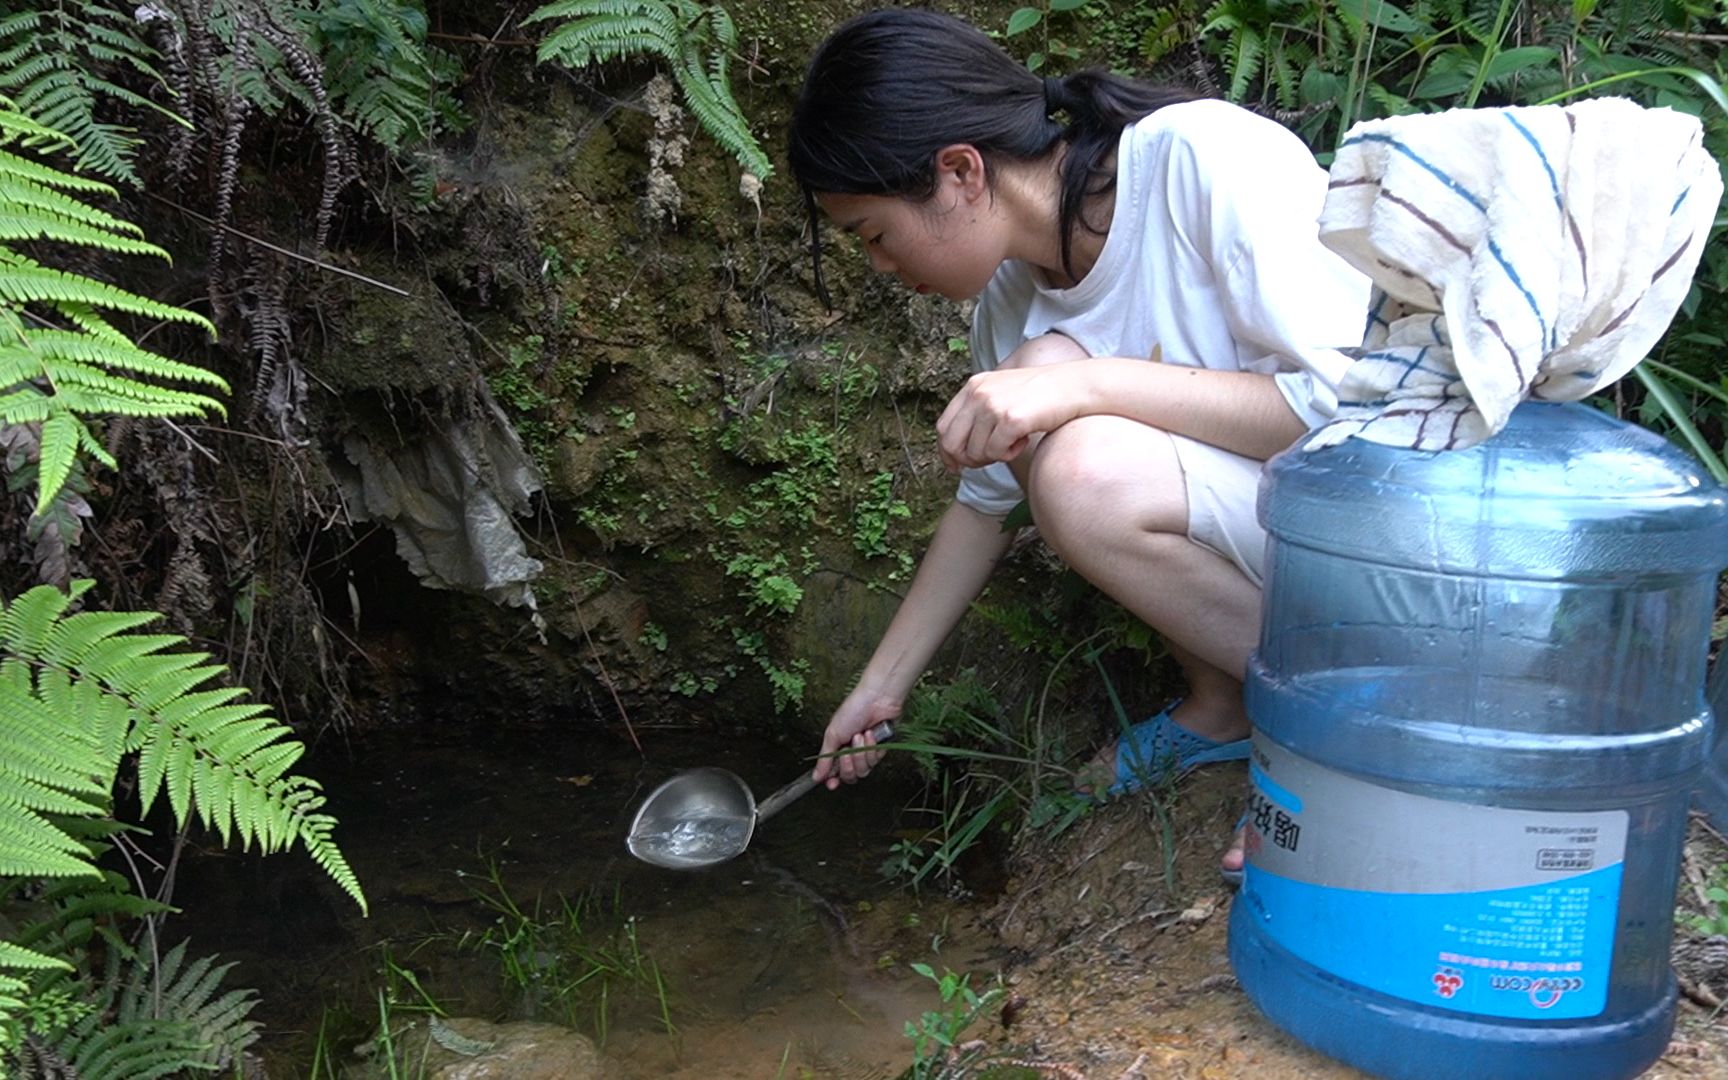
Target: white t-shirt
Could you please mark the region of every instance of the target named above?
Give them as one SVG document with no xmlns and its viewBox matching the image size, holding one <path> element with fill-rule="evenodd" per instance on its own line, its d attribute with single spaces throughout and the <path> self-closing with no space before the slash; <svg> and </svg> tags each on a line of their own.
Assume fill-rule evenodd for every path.
<svg viewBox="0 0 1728 1080">
<path fill-rule="evenodd" d="M 1318 242 L 1318 222 L 1328 178 L 1299 138 L 1278 124 L 1223 101 L 1201 100 L 1164 107 L 1125 129 L 1119 143 L 1114 214 L 1102 252 L 1085 278 L 1069 290 L 1046 287 L 1041 271 L 1017 259 L 1002 263 L 979 299 L 973 318 L 971 352 L 976 370 L 992 370 L 1026 340 L 1051 331 L 1061 331 L 1094 356 L 1149 357 L 1158 346 L 1165 364 L 1274 374 L 1286 402 L 1312 428 L 1336 412 L 1336 385 L 1351 360 L 1336 350 L 1360 345 L 1367 316 L 1369 280 Z M 957 500 L 992 517 L 1006 514 L 1023 496 L 1005 463 L 963 471 Z"/>
</svg>

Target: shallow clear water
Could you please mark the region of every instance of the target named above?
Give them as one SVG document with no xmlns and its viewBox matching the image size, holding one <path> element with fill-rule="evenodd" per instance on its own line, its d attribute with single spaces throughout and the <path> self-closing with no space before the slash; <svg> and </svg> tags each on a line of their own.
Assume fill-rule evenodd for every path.
<svg viewBox="0 0 1728 1080">
<path fill-rule="evenodd" d="M 270 1075 L 305 1076 L 321 1021 L 344 1052 L 375 1027 L 386 954 L 450 1015 L 563 1022 L 593 1035 L 606 1026 L 605 1050 L 620 1077 L 755 1077 L 799 1075 L 895 1074 L 911 1060 L 903 1023 L 938 1004 L 930 984 L 906 972 L 908 960 L 962 968 L 974 956 L 960 911 L 928 900 L 917 906 L 879 876 L 907 790 L 889 773 L 834 793 L 815 792 L 759 828 L 746 855 L 709 869 L 679 872 L 649 866 L 629 856 L 623 842 L 637 804 L 655 785 L 681 768 L 708 763 L 737 771 L 755 791 L 772 790 L 803 768 L 802 747 L 765 746 L 671 731 L 643 731 L 646 763 L 627 742 L 550 727 L 511 730 L 427 728 L 328 741 L 309 756 L 304 770 L 322 782 L 341 825 L 335 835 L 367 892 L 373 912 L 368 920 L 299 853 L 268 857 L 193 850 L 183 859 L 175 900 L 186 912 L 166 929 L 168 941 L 191 935 L 194 949 L 239 961 L 228 982 L 260 989 Z M 544 986 L 577 970 L 582 950 L 623 951 L 627 931 L 664 979 L 678 1036 L 665 1035 L 655 993 L 622 981 L 603 1006 L 546 992 Z M 505 901 L 554 931 L 528 941 L 506 939 Z M 698 846 L 726 838 L 695 826 L 668 840 Z M 393 984 L 409 1005 L 416 994 L 400 977 Z"/>
<path fill-rule="evenodd" d="M 636 850 L 668 858 L 700 862 L 731 857 L 742 852 L 749 837 L 751 821 L 723 816 L 680 820 L 670 828 L 654 831 L 639 830 L 631 835 Z"/>
</svg>

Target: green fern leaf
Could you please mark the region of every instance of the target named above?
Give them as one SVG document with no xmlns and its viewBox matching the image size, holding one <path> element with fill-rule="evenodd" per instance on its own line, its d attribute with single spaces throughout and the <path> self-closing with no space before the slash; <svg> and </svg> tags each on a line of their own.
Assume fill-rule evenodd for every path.
<svg viewBox="0 0 1728 1080">
<path fill-rule="evenodd" d="M 0 174 L 9 183 L 27 183 L 47 188 L 82 192 L 114 198 L 118 193 L 114 187 L 97 179 L 64 172 L 37 161 L 0 149 Z M 112 218 L 118 228 L 141 235 L 143 231 L 133 224 Z M 76 206 L 81 212 L 101 214 L 96 208 L 80 203 Z"/>
<path fill-rule="evenodd" d="M 1228 96 L 1231 101 L 1238 102 L 1246 100 L 1248 90 L 1254 79 L 1259 73 L 1261 60 L 1264 53 L 1264 41 L 1257 30 L 1245 27 L 1233 35 L 1235 42 L 1235 59 Z"/>
<path fill-rule="evenodd" d="M 541 62 L 556 61 L 577 67 L 647 54 L 668 63 L 689 107 L 705 131 L 736 158 L 743 167 L 764 180 L 773 173 L 772 165 L 751 131 L 731 91 L 728 60 L 736 41 L 736 26 L 723 8 L 681 0 L 571 0 L 543 5 L 528 16 L 525 24 L 566 19 L 543 39 L 536 54 Z"/>
<path fill-rule="evenodd" d="M 65 361 L 130 371 L 162 379 L 170 379 L 211 385 L 226 393 L 230 388 L 225 380 L 207 369 L 173 360 L 136 347 L 127 342 L 123 344 L 104 340 L 90 334 L 59 330 L 27 331 L 26 340 L 52 372 L 52 361 Z"/>
<path fill-rule="evenodd" d="M 45 267 L 17 253 L 0 249 L 0 301 L 14 303 L 80 304 L 198 326 L 214 337 L 215 328 L 207 319 L 193 312 L 145 298 L 91 279 Z"/>
<path fill-rule="evenodd" d="M 41 427 L 39 491 L 52 493 L 59 491 L 72 469 L 78 446 L 78 432 L 81 422 L 69 413 L 62 412 L 50 416 Z"/>
<path fill-rule="evenodd" d="M 50 398 L 33 388 L 17 390 L 9 394 L 0 395 L 0 422 L 15 424 L 42 423 L 54 412 Z"/>
<path fill-rule="evenodd" d="M 27 658 L 39 654 L 59 620 L 71 604 L 90 589 L 92 582 L 81 581 L 65 592 L 49 588 L 32 589 L 6 605 L 0 605 L 0 653 Z"/>
<path fill-rule="evenodd" d="M 633 54 L 645 53 L 672 60 L 677 54 L 681 28 L 670 20 L 650 12 L 617 12 L 596 15 L 560 28 L 542 42 L 537 54 L 541 62 L 558 61 L 577 68 Z"/>
<path fill-rule="evenodd" d="M 77 244 L 121 253 L 154 255 L 166 258 L 168 254 L 156 245 L 94 228 L 74 220 L 20 205 L 15 204 L 0 211 L 0 241 L 23 241 L 46 240 Z"/>
<path fill-rule="evenodd" d="M 772 174 L 772 166 L 750 132 L 739 108 L 733 99 L 727 81 L 722 77 L 717 77 L 704 67 L 699 57 L 687 50 L 683 64 L 673 71 L 687 103 L 703 127 L 718 142 L 732 153 L 746 169 L 762 179 Z"/>
<path fill-rule="evenodd" d="M 192 792 L 192 777 L 196 751 L 190 742 L 177 738 L 170 737 L 170 744 L 166 750 L 167 764 L 166 788 L 172 810 L 177 821 L 187 821 L 190 816 Z"/>
<path fill-rule="evenodd" d="M 0 940 L 0 967 L 14 969 L 43 970 L 71 970 L 71 965 L 62 959 L 42 955 L 4 940 Z M 23 984 L 14 982 L 10 987 L 0 986 L 0 989 L 23 989 Z"/>
<path fill-rule="evenodd" d="M 16 110 L 71 142 L 79 167 L 135 185 L 139 182 L 131 161 L 140 139 L 130 128 L 97 120 L 95 114 L 101 102 L 112 101 L 121 105 L 172 116 L 171 112 L 125 85 L 102 76 L 102 67 L 118 65 L 159 84 L 163 81 L 152 64 L 156 53 L 138 37 L 139 22 L 129 14 L 90 0 L 74 5 L 65 4 L 0 20 L 0 89 L 10 94 Z M 1 120 L 0 128 L 16 127 Z"/>
<path fill-rule="evenodd" d="M 357 879 L 331 839 L 333 820 L 321 812 L 323 797 L 312 780 L 286 773 L 304 749 L 261 705 L 237 700 L 244 691 L 206 685 L 223 671 L 202 653 L 173 651 L 183 642 L 178 636 L 138 634 L 141 614 L 67 613 L 68 605 L 90 587 L 81 581 L 69 595 L 43 586 L 0 607 L 0 735 L 0 818 L 0 874 L 90 874 L 89 849 L 42 817 L 44 812 L 91 813 L 102 806 L 107 792 L 57 773 L 55 736 L 83 751 L 65 760 L 112 784 L 112 765 L 120 753 L 138 751 L 138 793 L 146 811 L 164 790 L 177 822 L 196 816 L 227 839 L 235 834 L 267 851 L 297 843 L 365 909 Z M 52 718 L 75 710 L 84 717 L 80 726 L 52 725 Z"/>
<path fill-rule="evenodd" d="M 81 877 L 96 874 L 88 850 L 33 813 L 11 804 L 0 804 L 0 876 L 21 877 Z"/>
</svg>

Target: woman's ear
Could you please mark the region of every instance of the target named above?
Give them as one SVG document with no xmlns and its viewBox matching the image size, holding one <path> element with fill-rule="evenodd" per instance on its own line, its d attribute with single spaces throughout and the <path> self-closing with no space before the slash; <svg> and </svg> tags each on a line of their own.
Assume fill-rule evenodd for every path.
<svg viewBox="0 0 1728 1080">
<path fill-rule="evenodd" d="M 976 147 L 970 144 L 961 143 L 945 146 L 936 153 L 935 160 L 937 188 L 953 186 L 959 196 L 968 201 L 975 201 L 988 195 L 989 188 L 984 160 Z"/>
</svg>

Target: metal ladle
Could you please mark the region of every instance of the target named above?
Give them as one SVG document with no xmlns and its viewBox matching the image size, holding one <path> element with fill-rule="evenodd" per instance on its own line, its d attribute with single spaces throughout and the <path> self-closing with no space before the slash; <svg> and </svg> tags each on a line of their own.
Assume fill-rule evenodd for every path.
<svg viewBox="0 0 1728 1080">
<path fill-rule="evenodd" d="M 633 856 L 654 865 L 672 869 L 694 869 L 721 863 L 745 852 L 757 826 L 818 785 L 808 770 L 758 804 L 746 782 L 726 769 L 711 766 L 685 770 L 662 782 L 645 799 L 635 814 L 627 839 L 627 847 Z M 879 744 L 893 738 L 893 729 L 885 722 L 872 730 Z"/>
</svg>

